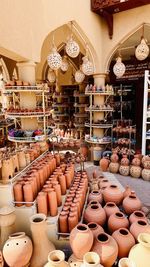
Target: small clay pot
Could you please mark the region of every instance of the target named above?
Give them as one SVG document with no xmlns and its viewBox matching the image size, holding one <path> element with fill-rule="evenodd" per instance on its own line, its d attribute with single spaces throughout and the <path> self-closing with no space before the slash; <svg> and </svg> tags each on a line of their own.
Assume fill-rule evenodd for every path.
<svg viewBox="0 0 150 267">
<path fill-rule="evenodd" d="M 146 221 L 141 219 L 142 220 L 135 221 L 135 222 L 131 224 L 130 229 L 131 234 L 133 235 L 136 240 L 137 241 L 138 241 L 138 237 L 140 233 L 149 233 L 150 235 L 150 226 Z"/>
<path fill-rule="evenodd" d="M 125 198 L 124 199 L 122 204 L 124 209 L 127 214 L 131 214 L 133 212 L 137 210 L 140 210 L 142 208 L 142 204 L 138 197 L 136 196 L 134 191 L 132 191 L 130 195 Z"/>
<path fill-rule="evenodd" d="M 139 211 L 135 211 L 130 215 L 129 220 L 130 224 L 131 224 L 136 221 L 141 220 L 141 219 L 146 221 L 147 223 L 147 219 L 144 213 L 145 212 Z"/>
<path fill-rule="evenodd" d="M 96 238 L 96 236 L 102 232 L 104 232 L 104 229 L 98 224 L 94 222 L 91 222 L 87 224 L 91 231 L 92 231 L 94 238 Z"/>
<path fill-rule="evenodd" d="M 108 222 L 108 228 L 110 233 L 112 233 L 120 228 L 128 228 L 129 226 L 129 222 L 125 215 L 121 212 L 117 212 L 113 214 L 109 217 Z"/>
<path fill-rule="evenodd" d="M 115 213 L 120 211 L 117 205 L 113 202 L 107 202 L 104 207 L 104 209 L 106 213 L 107 218 L 111 217 L 109 216 Z"/>
</svg>

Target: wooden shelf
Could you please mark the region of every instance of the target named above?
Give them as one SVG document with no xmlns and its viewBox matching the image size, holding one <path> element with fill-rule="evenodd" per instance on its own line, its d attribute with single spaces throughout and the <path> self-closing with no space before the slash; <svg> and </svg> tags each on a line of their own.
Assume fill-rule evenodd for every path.
<svg viewBox="0 0 150 267">
<path fill-rule="evenodd" d="M 111 124 L 91 124 L 90 126 L 90 123 L 85 123 L 85 125 L 86 127 L 99 128 L 103 129 L 107 128 L 111 128 L 114 126 Z"/>
<path fill-rule="evenodd" d="M 46 113 L 43 113 L 39 112 L 38 114 L 38 112 L 34 114 L 33 115 L 33 111 L 32 113 L 24 113 L 24 115 L 21 113 L 14 114 L 10 113 L 8 113 L 7 112 L 6 117 L 15 118 L 28 118 L 31 117 L 29 118 L 38 117 L 50 116 L 51 115 L 50 112 Z"/>
<path fill-rule="evenodd" d="M 13 92 L 11 93 L 16 92 L 44 92 L 42 91 L 46 92 L 49 92 L 49 90 L 44 88 L 45 87 L 39 86 L 5 86 L 5 92 Z"/>
<path fill-rule="evenodd" d="M 111 141 L 104 142 L 89 140 L 91 139 L 86 139 L 84 140 L 88 143 L 95 144 L 106 145 L 111 143 Z"/>
<path fill-rule="evenodd" d="M 115 110 L 111 109 L 99 109 L 89 108 L 85 108 L 85 111 L 89 111 L 90 113 L 90 111 L 95 112 L 112 112 Z"/>
<path fill-rule="evenodd" d="M 106 95 L 110 96 L 108 95 L 113 96 L 114 94 L 115 93 L 107 92 L 85 92 L 86 95 L 93 95 L 104 96 L 108 96 Z"/>
</svg>

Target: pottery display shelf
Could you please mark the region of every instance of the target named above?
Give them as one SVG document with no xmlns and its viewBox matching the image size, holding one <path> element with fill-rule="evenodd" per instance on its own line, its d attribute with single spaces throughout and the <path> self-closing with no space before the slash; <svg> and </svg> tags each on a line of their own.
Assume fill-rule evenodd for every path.
<svg viewBox="0 0 150 267">
<path fill-rule="evenodd" d="M 94 123 L 90 124 L 91 123 L 85 123 L 86 128 L 87 127 L 100 128 L 104 129 L 105 128 L 111 128 L 114 126 L 111 124 L 98 124 Z"/>
</svg>

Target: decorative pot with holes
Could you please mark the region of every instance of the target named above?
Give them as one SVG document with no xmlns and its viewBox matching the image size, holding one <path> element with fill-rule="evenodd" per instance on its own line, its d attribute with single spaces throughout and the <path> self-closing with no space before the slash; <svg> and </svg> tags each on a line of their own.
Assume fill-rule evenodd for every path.
<svg viewBox="0 0 150 267">
<path fill-rule="evenodd" d="M 17 232 L 19 233 L 15 233 L 9 236 L 9 238 L 6 242 L 3 248 L 3 255 L 5 260 L 8 265 L 8 266 L 13 267 L 15 266 L 20 267 L 26 266 L 29 262 L 32 255 L 33 248 L 32 243 L 29 237 L 24 234 L 26 233 L 22 232 Z"/>
</svg>

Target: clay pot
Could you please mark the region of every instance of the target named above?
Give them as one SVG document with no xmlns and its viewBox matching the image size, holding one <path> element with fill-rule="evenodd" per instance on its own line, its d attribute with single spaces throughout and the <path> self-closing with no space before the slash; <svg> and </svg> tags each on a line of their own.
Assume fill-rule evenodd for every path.
<svg viewBox="0 0 150 267">
<path fill-rule="evenodd" d="M 44 267 L 68 267 L 69 265 L 65 260 L 65 255 L 63 251 L 59 250 L 53 250 L 55 251 L 51 251 L 48 255 L 48 262 L 45 266 L 44 264 Z"/>
<path fill-rule="evenodd" d="M 24 201 L 27 202 L 24 204 L 28 207 L 32 206 L 34 200 L 34 196 L 33 187 L 31 183 L 27 182 L 25 183 L 27 184 L 23 185 L 23 186 Z"/>
<path fill-rule="evenodd" d="M 19 164 L 18 157 L 16 153 L 13 153 L 12 155 L 12 159 L 13 163 L 14 173 L 19 171 Z"/>
<path fill-rule="evenodd" d="M 46 265 L 48 255 L 51 251 L 55 250 L 55 248 L 48 238 L 47 233 L 47 229 L 46 216 L 43 214 L 37 214 L 30 217 L 31 229 L 33 244 L 33 252 L 30 264 L 31 267 L 42 267 L 45 263 Z M 42 239 L 42 243 L 41 241 Z"/>
<path fill-rule="evenodd" d="M 93 200 L 97 201 L 102 204 L 103 200 L 102 194 L 101 194 L 100 190 L 94 190 L 89 194 L 88 201 L 89 203 L 92 199 Z"/>
<path fill-rule="evenodd" d="M 117 212 L 111 215 L 110 216 L 108 220 L 108 228 L 110 233 L 112 233 L 120 228 L 128 228 L 129 226 L 129 222 L 125 215 L 121 212 Z"/>
<path fill-rule="evenodd" d="M 117 173 L 119 170 L 119 166 L 120 166 L 118 162 L 111 162 L 109 165 L 109 171 L 112 173 Z"/>
<path fill-rule="evenodd" d="M 126 258 L 123 258 L 119 260 L 119 263 L 118 267 L 137 267 L 133 261 L 128 258 L 124 257 Z"/>
<path fill-rule="evenodd" d="M 106 213 L 107 218 L 111 217 L 109 216 L 117 212 L 119 212 L 119 208 L 117 206 L 114 202 L 107 202 L 104 207 L 104 209 Z"/>
<path fill-rule="evenodd" d="M 19 233 L 15 233 L 9 236 L 9 238 L 6 242 L 3 248 L 3 255 L 5 260 L 8 265 L 12 267 L 14 266 L 21 267 L 26 266 L 29 262 L 32 255 L 33 248 L 32 243 L 29 237 L 24 234 L 26 233 L 22 232 L 17 232 Z"/>
<path fill-rule="evenodd" d="M 70 232 L 75 228 L 78 223 L 78 216 L 77 207 L 76 210 L 73 210 L 69 212 L 68 220 L 68 224 L 69 232 Z"/>
<path fill-rule="evenodd" d="M 132 235 L 133 235 L 136 240 L 138 240 L 138 235 L 141 233 L 149 233 L 150 235 L 150 226 L 146 221 L 141 219 L 141 220 L 136 221 L 133 223 L 132 224 L 130 227 L 130 231 Z"/>
<path fill-rule="evenodd" d="M 139 166 L 131 166 L 130 171 L 131 176 L 135 178 L 139 178 L 141 176 L 141 172 L 142 168 Z"/>
<path fill-rule="evenodd" d="M 129 259 L 135 262 L 136 266 L 141 267 L 149 267 L 150 251 L 150 234 L 145 233 L 141 233 L 138 238 L 138 242 L 140 242 L 132 248 L 129 253 Z"/>
<path fill-rule="evenodd" d="M 136 166 L 140 166 L 141 162 L 141 161 L 138 155 L 134 155 L 134 159 L 132 161 L 132 165 Z"/>
<path fill-rule="evenodd" d="M 98 254 L 94 252 L 88 252 L 84 255 L 83 260 L 83 265 L 82 263 L 81 267 L 91 267 L 89 266 L 94 267 L 103 267 L 100 263 L 100 258 Z"/>
<path fill-rule="evenodd" d="M 24 198 L 23 200 L 23 189 L 22 184 L 18 183 L 16 183 L 15 185 L 14 183 L 13 189 L 14 197 L 14 201 L 17 202 L 23 202 Z M 15 203 L 15 206 L 19 206 L 17 207 L 24 205 L 21 203 Z"/>
<path fill-rule="evenodd" d="M 125 228 L 121 228 L 113 232 L 112 236 L 116 241 L 118 245 L 118 258 L 120 258 L 127 257 L 130 250 L 135 244 L 135 240 L 131 233 Z"/>
<path fill-rule="evenodd" d="M 113 184 L 109 186 L 103 191 L 104 202 L 105 200 L 106 204 L 108 202 L 113 202 L 118 205 L 122 202 L 123 198 L 123 194 L 117 185 L 113 185 Z"/>
<path fill-rule="evenodd" d="M 88 205 L 88 206 L 85 210 L 84 215 L 84 219 L 86 223 L 93 222 L 94 222 L 102 226 L 103 226 L 106 220 L 106 215 L 105 211 L 98 202 L 95 204 Z"/>
<path fill-rule="evenodd" d="M 26 163 L 25 152 L 23 151 L 19 151 L 17 152 L 19 164 L 19 168 L 22 169 L 26 167 Z"/>
<path fill-rule="evenodd" d="M 114 153 L 110 156 L 112 157 L 110 158 L 112 163 L 117 163 L 119 159 L 119 158 L 116 152 L 112 152 Z"/>
<path fill-rule="evenodd" d="M 132 191 L 130 195 L 124 198 L 123 202 L 122 204 L 124 209 L 126 213 L 126 214 L 130 214 L 135 211 L 138 210 L 140 210 L 142 208 L 142 204 L 138 197 L 136 196 L 134 191 Z"/>
<path fill-rule="evenodd" d="M 68 218 L 69 210 L 68 212 L 66 211 L 61 211 L 61 212 L 58 219 L 59 227 L 59 232 L 62 233 L 69 233 L 68 222 Z"/>
<path fill-rule="evenodd" d="M 14 174 L 14 172 L 13 163 L 11 158 L 7 158 L 3 160 L 2 163 L 2 170 L 1 168 L 2 176 L 2 183 L 4 184 L 8 183 L 9 179 L 12 178 L 13 178 Z"/>
<path fill-rule="evenodd" d="M 61 189 L 60 184 L 57 184 L 52 187 L 55 189 L 57 201 L 57 205 L 59 208 L 62 204 L 61 193 Z"/>
<path fill-rule="evenodd" d="M 99 163 L 101 171 L 106 172 L 108 168 L 110 160 L 109 162 L 109 159 L 103 157 L 100 161 Z"/>
<path fill-rule="evenodd" d="M 145 212 L 139 211 L 135 211 L 130 215 L 129 220 L 130 224 L 132 224 L 132 223 L 142 219 L 143 221 L 144 219 L 147 223 L 147 219 L 144 213 Z"/>
<path fill-rule="evenodd" d="M 124 176 L 128 176 L 130 171 L 130 167 L 127 165 L 128 166 L 124 165 L 120 165 L 119 170 L 120 174 Z"/>
<path fill-rule="evenodd" d="M 0 245 L 1 243 L 1 248 L 2 248 L 6 240 L 8 239 L 9 235 L 10 235 L 15 232 L 15 221 L 16 219 L 15 208 L 10 206 L 5 206 L 0 209 L 0 219 L 1 235 L 1 239 L 0 237 L 1 242 Z"/>
<path fill-rule="evenodd" d="M 123 158 L 121 160 L 121 165 L 124 166 L 128 166 L 129 164 L 129 158 L 128 160 L 127 155 L 123 155 Z"/>
<path fill-rule="evenodd" d="M 74 255 L 79 259 L 83 259 L 84 254 L 87 252 L 89 252 L 93 244 L 93 236 L 92 232 L 87 225 L 83 224 L 79 224 L 71 231 L 70 236 L 70 245 Z"/>
<path fill-rule="evenodd" d="M 107 187 L 111 185 L 111 184 L 108 179 L 104 179 L 106 178 L 102 179 L 101 179 L 99 183 L 100 184 L 100 188 L 105 187 Z"/>
<path fill-rule="evenodd" d="M 58 214 L 57 200 L 57 196 L 55 191 L 51 190 L 49 190 L 48 195 L 48 203 L 50 212 L 50 216 L 54 217 L 55 216 Z"/>
<path fill-rule="evenodd" d="M 61 188 L 61 194 L 64 195 L 66 194 L 66 179 L 64 175 L 60 175 L 58 179 L 59 179 L 59 181 Z"/>
<path fill-rule="evenodd" d="M 142 178 L 146 181 L 150 181 L 150 169 L 146 168 L 145 167 L 142 171 Z"/>
<path fill-rule="evenodd" d="M 93 234 L 93 237 L 96 238 L 96 236 L 102 232 L 104 232 L 104 229 L 98 224 L 94 222 L 90 222 L 89 224 L 88 222 L 88 227 L 89 227 Z"/>
<path fill-rule="evenodd" d="M 39 193 L 36 199 L 37 203 L 38 213 L 42 213 L 46 215 L 47 217 L 48 211 L 47 198 L 47 194 L 44 192 L 39 192 Z"/>
<path fill-rule="evenodd" d="M 125 191 L 123 193 L 123 198 L 124 198 L 130 195 L 131 193 L 131 189 L 128 185 L 125 187 Z"/>
<path fill-rule="evenodd" d="M 96 252 L 100 257 L 101 261 L 102 264 L 106 267 L 111 267 L 115 262 L 117 258 L 118 252 L 118 247 L 117 243 L 114 238 L 109 235 L 105 233 L 100 233 L 97 237 L 93 244 L 92 251 Z"/>
</svg>

